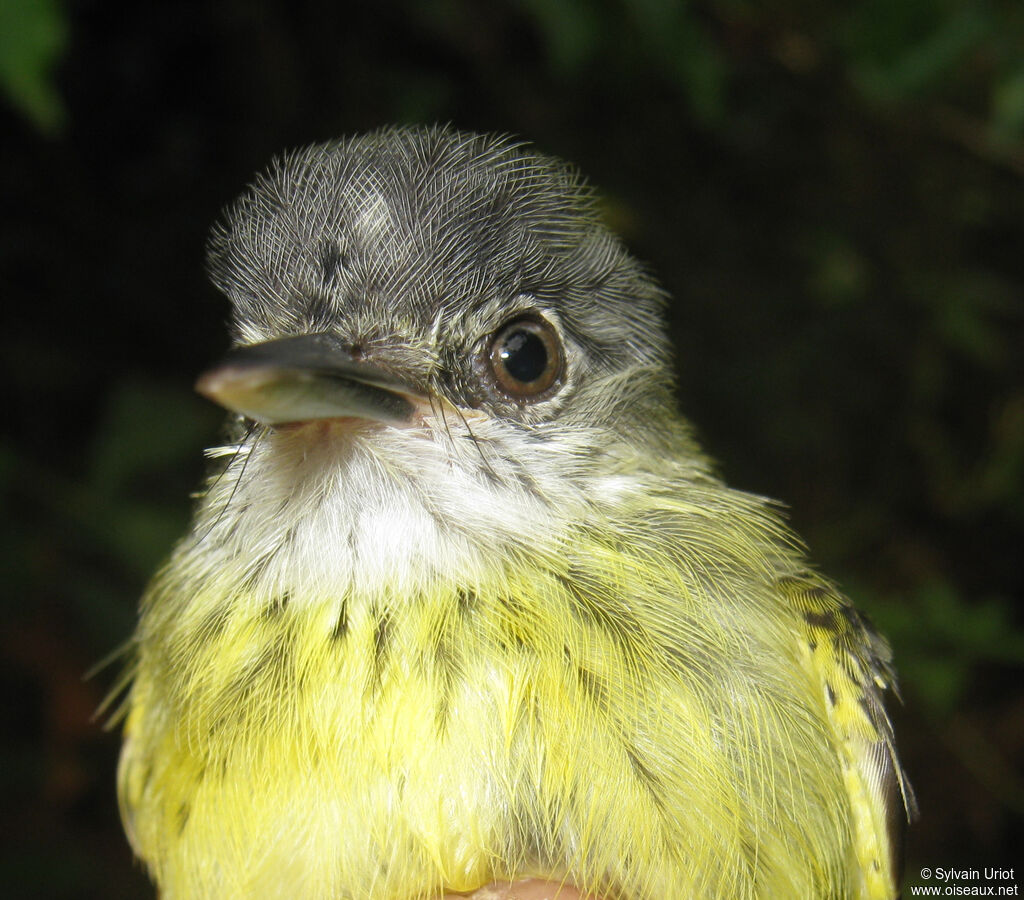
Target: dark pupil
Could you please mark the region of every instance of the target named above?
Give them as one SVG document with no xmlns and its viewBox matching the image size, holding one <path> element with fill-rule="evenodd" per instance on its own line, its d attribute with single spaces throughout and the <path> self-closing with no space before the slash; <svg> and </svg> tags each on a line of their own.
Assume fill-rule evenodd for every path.
<svg viewBox="0 0 1024 900">
<path fill-rule="evenodd" d="M 546 348 L 543 341 L 537 335 L 525 330 L 517 330 L 508 336 L 504 342 L 500 355 L 508 374 L 519 382 L 528 383 L 535 381 L 544 373 L 548 362 Z"/>
</svg>

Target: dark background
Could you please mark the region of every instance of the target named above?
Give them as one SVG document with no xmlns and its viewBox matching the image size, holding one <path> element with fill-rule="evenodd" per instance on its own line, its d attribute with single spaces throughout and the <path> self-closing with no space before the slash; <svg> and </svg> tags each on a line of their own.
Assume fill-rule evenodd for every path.
<svg viewBox="0 0 1024 900">
<path fill-rule="evenodd" d="M 184 529 L 205 446 L 214 442 L 221 416 L 190 392 L 194 376 L 226 348 L 226 304 L 204 280 L 203 255 L 207 226 L 259 167 L 285 148 L 393 123 L 435 122 L 513 133 L 577 164 L 603 190 L 605 216 L 671 291 L 681 405 L 734 485 L 785 499 L 815 558 L 892 637 L 906 705 L 894 708 L 901 748 L 923 809 L 909 843 L 908 876 L 914 882 L 921 867 L 1013 866 L 1024 843 L 1024 632 L 1020 607 L 1024 532 L 1024 8 L 1018 1 L 868 0 L 759 4 L 728 0 L 686 4 L 651 0 L 444 0 L 428 3 L 5 1 L 0 7 L 1 346 L 6 405 L 0 442 L 3 742 L 0 764 L 0 884 L 14 897 L 152 896 L 120 833 L 113 788 L 118 739 L 92 718 L 117 669 L 82 676 L 128 637 L 144 581 Z"/>
</svg>

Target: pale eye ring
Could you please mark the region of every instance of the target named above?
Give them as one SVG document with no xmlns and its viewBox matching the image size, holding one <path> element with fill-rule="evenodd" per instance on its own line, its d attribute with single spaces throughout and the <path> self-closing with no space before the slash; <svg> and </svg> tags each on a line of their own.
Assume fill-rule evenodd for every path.
<svg viewBox="0 0 1024 900">
<path fill-rule="evenodd" d="M 524 316 L 509 320 L 492 337 L 487 357 L 491 376 L 497 389 L 512 399 L 523 402 L 532 402 L 548 396 L 559 386 L 564 366 L 564 350 L 557 331 L 548 321 L 536 316 Z"/>
</svg>

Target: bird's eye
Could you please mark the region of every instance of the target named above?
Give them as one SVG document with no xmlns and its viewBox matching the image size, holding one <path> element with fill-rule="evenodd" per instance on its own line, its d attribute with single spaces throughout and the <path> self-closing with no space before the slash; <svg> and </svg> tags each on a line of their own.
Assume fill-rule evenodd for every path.
<svg viewBox="0 0 1024 900">
<path fill-rule="evenodd" d="M 540 399 L 550 393 L 561 377 L 564 363 L 562 346 L 558 334 L 550 323 L 541 318 L 521 317 L 508 322 L 497 331 L 491 341 L 488 358 L 490 371 L 498 389 L 512 399 L 527 402 Z"/>
</svg>

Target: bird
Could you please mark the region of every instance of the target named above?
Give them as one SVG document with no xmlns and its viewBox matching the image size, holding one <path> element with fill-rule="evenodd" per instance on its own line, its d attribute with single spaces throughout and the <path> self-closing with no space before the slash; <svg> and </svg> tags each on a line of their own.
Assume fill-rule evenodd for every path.
<svg viewBox="0 0 1024 900">
<path fill-rule="evenodd" d="M 230 305 L 230 350 L 198 378 L 197 389 L 229 413 L 188 530 L 144 592 L 122 682 L 118 800 L 128 839 L 164 898 L 272 898 L 426 900 L 519 878 L 541 878 L 602 900 L 729 898 L 890 898 L 898 896 L 902 836 L 915 806 L 884 703 L 895 682 L 890 646 L 832 582 L 815 570 L 776 502 L 727 486 L 677 405 L 664 290 L 602 221 L 599 197 L 578 170 L 516 139 L 435 127 L 390 127 L 285 153 L 260 173 L 211 230 L 207 270 Z"/>
</svg>

